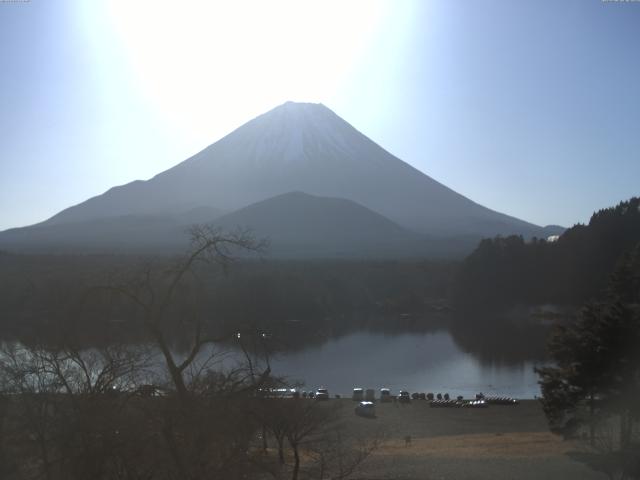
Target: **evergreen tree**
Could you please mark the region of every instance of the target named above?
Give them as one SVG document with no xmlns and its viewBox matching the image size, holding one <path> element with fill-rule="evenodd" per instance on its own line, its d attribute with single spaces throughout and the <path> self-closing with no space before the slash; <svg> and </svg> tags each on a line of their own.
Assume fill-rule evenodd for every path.
<svg viewBox="0 0 640 480">
<path fill-rule="evenodd" d="M 624 256 L 612 276 L 604 300 L 597 303 L 593 302 L 585 306 L 579 318 L 572 324 L 558 328 L 549 341 L 549 351 L 556 366 L 538 369 L 543 396 L 542 402 L 552 430 L 567 434 L 574 432 L 582 426 L 587 425 L 592 443 L 596 434 L 595 425 L 602 419 L 616 416 L 620 419 L 619 444 L 622 450 L 629 448 L 632 442 L 632 427 L 639 417 L 640 408 L 640 243 L 632 253 Z"/>
</svg>

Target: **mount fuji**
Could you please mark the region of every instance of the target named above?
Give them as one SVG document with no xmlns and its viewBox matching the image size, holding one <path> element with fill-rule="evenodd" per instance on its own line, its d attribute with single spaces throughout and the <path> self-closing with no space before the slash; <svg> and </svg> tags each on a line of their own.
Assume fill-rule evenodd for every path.
<svg viewBox="0 0 640 480">
<path fill-rule="evenodd" d="M 14 250 L 29 249 L 45 250 L 60 249 L 106 250 L 117 243 L 119 248 L 141 250 L 152 245 L 170 249 L 180 244 L 185 225 L 197 222 L 217 222 L 229 227 L 235 211 L 279 197 L 261 209 L 269 214 L 261 217 L 259 229 L 275 234 L 274 228 L 268 228 L 270 216 L 280 218 L 273 224 L 288 232 L 310 228 L 303 217 L 287 217 L 287 201 L 298 202 L 303 198 L 317 212 L 326 209 L 323 223 L 327 236 L 333 228 L 344 228 L 345 218 L 341 218 L 342 226 L 332 224 L 332 218 L 336 220 L 336 200 L 341 198 L 355 225 L 359 224 L 355 217 L 366 216 L 368 226 L 359 238 L 356 231 L 348 235 L 350 246 L 345 244 L 344 251 L 357 250 L 357 244 L 372 234 L 387 235 L 393 231 L 393 241 L 384 242 L 386 255 L 393 244 L 404 245 L 397 253 L 428 254 L 435 244 L 449 242 L 453 239 L 466 239 L 470 245 L 481 237 L 514 234 L 543 237 L 561 231 L 560 227 L 541 227 L 484 207 L 445 186 L 386 151 L 322 104 L 288 102 L 252 120 L 190 158 L 146 181 L 139 180 L 112 188 L 105 193 L 68 208 L 38 225 L 0 232 L 0 247 Z M 304 252 L 307 235 L 295 235 L 288 239 L 275 235 L 297 252 Z M 323 232 L 316 229 L 313 252 L 321 252 Z M 83 232 L 88 228 L 102 233 L 95 238 Z M 285 194 L 302 191 L 306 196 Z M 246 220 L 247 215 L 239 215 L 237 221 Z M 251 229 L 257 225 L 243 224 Z"/>
</svg>

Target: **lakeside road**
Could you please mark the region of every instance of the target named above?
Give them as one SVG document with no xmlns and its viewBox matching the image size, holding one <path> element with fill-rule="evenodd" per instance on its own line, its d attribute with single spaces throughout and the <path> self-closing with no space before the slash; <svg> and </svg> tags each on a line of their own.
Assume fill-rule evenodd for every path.
<svg viewBox="0 0 640 480">
<path fill-rule="evenodd" d="M 526 400 L 515 406 L 492 406 L 482 409 L 458 408 L 431 408 L 428 401 L 414 400 L 410 404 L 376 403 L 376 418 L 369 419 L 356 416 L 353 411 L 356 402 L 344 399 L 329 402 L 340 402 L 340 414 L 349 432 L 359 438 L 384 438 L 381 445 L 360 468 L 353 478 L 362 479 L 452 479 L 467 480 L 492 479 L 598 480 L 608 478 L 575 459 L 585 452 L 585 446 L 579 441 L 566 441 L 548 430 L 547 422 L 539 402 L 535 400 Z M 405 442 L 406 435 L 411 437 L 410 444 Z"/>
</svg>

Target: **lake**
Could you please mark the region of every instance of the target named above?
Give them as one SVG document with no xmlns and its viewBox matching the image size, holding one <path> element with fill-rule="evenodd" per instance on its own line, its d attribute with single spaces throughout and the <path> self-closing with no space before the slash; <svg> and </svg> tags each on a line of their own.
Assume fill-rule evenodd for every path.
<svg viewBox="0 0 640 480">
<path fill-rule="evenodd" d="M 286 375 L 289 379 L 303 381 L 307 390 L 313 390 L 320 386 L 328 388 L 331 394 L 349 395 L 354 387 L 371 388 L 378 390 L 382 387 L 388 387 L 396 393 L 400 389 L 416 392 L 448 393 L 453 396 L 462 395 L 469 398 L 479 392 L 523 398 L 533 398 L 540 395 L 537 376 L 533 370 L 537 363 L 529 360 L 517 362 L 492 361 L 482 360 L 470 353 L 465 352 L 458 346 L 449 332 L 444 330 L 425 333 L 382 333 L 361 331 L 330 340 L 319 346 L 312 346 L 293 353 L 281 354 L 271 361 L 273 374 Z"/>
<path fill-rule="evenodd" d="M 284 376 L 291 382 L 303 382 L 302 390 L 312 391 L 322 386 L 328 388 L 331 394 L 350 395 L 354 387 L 379 389 L 386 386 L 396 393 L 401 389 L 416 392 L 448 393 L 453 397 L 460 395 L 469 398 L 480 392 L 490 395 L 500 395 L 529 399 L 541 395 L 534 366 L 543 365 L 542 361 L 490 358 L 485 350 L 482 354 L 468 352 L 462 349 L 448 330 L 441 329 L 422 332 L 386 332 L 362 330 L 328 339 L 322 343 L 304 346 L 297 350 L 275 355 L 271 358 L 272 373 L 277 376 Z M 201 366 L 214 351 L 217 359 L 211 366 L 226 369 L 232 368 L 245 358 L 241 351 L 228 345 L 208 345 L 199 356 Z M 152 369 L 157 374 L 164 376 L 164 360 L 152 344 L 150 350 Z M 178 358 L 187 354 L 175 352 Z M 513 343 L 508 340 L 503 340 L 506 344 Z M 151 378 L 145 381 L 156 382 Z"/>
</svg>

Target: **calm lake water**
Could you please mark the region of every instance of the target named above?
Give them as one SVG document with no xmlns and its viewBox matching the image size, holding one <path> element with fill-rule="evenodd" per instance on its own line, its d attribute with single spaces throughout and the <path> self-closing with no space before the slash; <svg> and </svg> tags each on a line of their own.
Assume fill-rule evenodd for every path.
<svg viewBox="0 0 640 480">
<path fill-rule="evenodd" d="M 378 390 L 382 387 L 388 387 L 396 393 L 401 389 L 416 392 L 448 393 L 453 396 L 461 395 L 468 397 L 480 392 L 487 394 L 504 395 L 520 398 L 533 398 L 540 393 L 536 375 L 533 369 L 537 364 L 531 361 L 505 363 L 481 361 L 471 353 L 466 353 L 459 348 L 448 331 L 442 330 L 428 333 L 410 333 L 390 334 L 366 332 L 353 333 L 298 352 L 278 355 L 271 363 L 273 372 L 277 375 L 286 375 L 289 379 L 303 381 L 307 390 L 313 390 L 321 386 L 328 388 L 331 394 L 349 394 L 354 387 L 371 388 Z"/>
<path fill-rule="evenodd" d="M 300 389 L 310 391 L 322 386 L 328 388 L 331 394 L 350 395 L 354 387 L 372 388 L 378 391 L 383 387 L 391 388 L 394 394 L 403 389 L 412 392 L 448 393 L 452 396 L 462 395 L 466 398 L 472 397 L 480 391 L 488 395 L 503 395 L 524 399 L 539 396 L 540 392 L 534 367 L 539 364 L 531 360 L 513 361 L 490 360 L 485 353 L 482 357 L 462 350 L 447 329 L 427 332 L 388 333 L 365 331 L 359 331 L 328 340 L 321 344 L 305 347 L 297 351 L 279 354 L 271 358 L 272 373 L 277 376 L 285 376 L 290 382 L 299 381 L 305 385 Z M 209 347 L 201 352 L 201 366 L 214 351 L 217 360 L 208 366 L 215 368 L 229 369 L 244 361 L 244 357 L 239 350 L 219 345 Z M 155 374 L 164 375 L 164 362 L 159 352 L 151 345 L 152 363 L 158 362 Z"/>
</svg>

